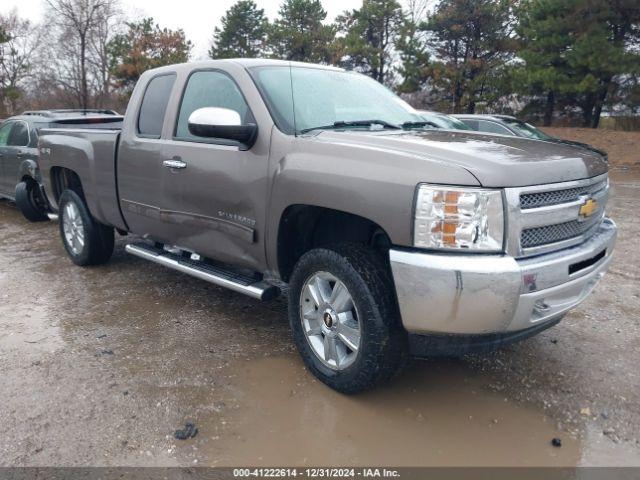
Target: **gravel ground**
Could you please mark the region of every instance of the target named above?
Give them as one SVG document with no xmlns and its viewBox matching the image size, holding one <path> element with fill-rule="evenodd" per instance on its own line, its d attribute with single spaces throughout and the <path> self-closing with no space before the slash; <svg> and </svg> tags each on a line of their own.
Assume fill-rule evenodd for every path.
<svg viewBox="0 0 640 480">
<path fill-rule="evenodd" d="M 87 269 L 75 268 L 63 253 L 55 223 L 29 224 L 7 202 L 0 202 L 0 385 L 2 437 L 0 441 L 0 466 L 300 465 L 640 465 L 640 375 L 640 297 L 637 211 L 640 207 L 640 173 L 628 168 L 614 173 L 614 198 L 608 211 L 621 227 L 613 266 L 593 295 L 557 326 L 529 340 L 491 354 L 460 359 L 415 362 L 391 384 L 365 395 L 346 397 L 329 390 L 306 373 L 291 344 L 283 299 L 264 304 L 125 255 L 125 239 L 120 237 L 113 260 L 106 266 Z M 189 421 L 199 429 L 195 438 L 176 440 L 173 434 Z M 551 439 L 560 438 L 563 447 L 552 447 Z"/>
</svg>

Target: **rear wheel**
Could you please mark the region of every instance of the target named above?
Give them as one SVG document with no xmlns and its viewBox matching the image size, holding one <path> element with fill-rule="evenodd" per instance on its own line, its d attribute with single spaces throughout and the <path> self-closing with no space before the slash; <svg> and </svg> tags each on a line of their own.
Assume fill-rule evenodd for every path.
<svg viewBox="0 0 640 480">
<path fill-rule="evenodd" d="M 74 263 L 81 266 L 96 265 L 106 263 L 112 255 L 114 247 L 114 229 L 100 223 L 93 218 L 81 197 L 75 191 L 65 190 L 60 197 L 59 206 L 59 227 L 63 243 L 68 254 Z"/>
<path fill-rule="evenodd" d="M 290 323 L 297 348 L 310 371 L 331 388 L 344 393 L 356 393 L 372 388 L 390 378 L 400 367 L 406 355 L 406 335 L 400 324 L 395 299 L 394 289 L 388 268 L 383 259 L 375 250 L 359 245 L 344 244 L 329 248 L 315 249 L 303 255 L 296 265 L 290 281 L 289 302 Z"/>
<path fill-rule="evenodd" d="M 27 180 L 17 184 L 15 192 L 15 202 L 25 218 L 32 222 L 38 222 L 48 220 L 46 204 L 39 187 L 35 181 L 31 180 Z"/>
</svg>

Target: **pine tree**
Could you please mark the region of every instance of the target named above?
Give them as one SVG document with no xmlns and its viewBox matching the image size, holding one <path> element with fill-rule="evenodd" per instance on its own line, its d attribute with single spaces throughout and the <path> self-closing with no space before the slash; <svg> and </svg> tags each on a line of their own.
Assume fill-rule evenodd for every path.
<svg viewBox="0 0 640 480">
<path fill-rule="evenodd" d="M 454 112 L 474 113 L 478 102 L 486 100 L 489 92 L 495 98 L 501 81 L 497 74 L 504 70 L 504 64 L 514 56 L 515 44 L 511 34 L 513 19 L 513 0 L 442 0 L 437 6 L 434 13 L 429 19 L 425 27 L 426 32 L 430 35 L 430 43 L 435 49 L 435 60 L 429 68 L 429 73 L 433 78 L 435 86 L 441 89 L 449 96 Z"/>
<path fill-rule="evenodd" d="M 393 48 L 403 21 L 402 9 L 397 0 L 364 0 L 361 8 L 346 13 L 338 19 L 345 36 L 343 40 L 345 57 L 342 63 L 348 68 L 356 69 L 370 76 L 381 83 L 385 82 L 391 69 Z"/>
<path fill-rule="evenodd" d="M 519 54 L 525 63 L 521 71 L 524 90 L 529 93 L 546 95 L 545 114 L 545 125 L 550 122 L 559 95 L 566 97 L 568 103 L 579 105 L 582 111 L 583 126 L 597 128 L 603 107 L 617 96 L 622 81 L 640 75 L 640 4 L 635 0 L 621 0 L 613 2 L 606 0 L 538 0 L 525 1 L 519 10 L 520 21 L 518 27 L 522 48 Z"/>
<path fill-rule="evenodd" d="M 569 64 L 567 56 L 572 47 L 575 27 L 570 21 L 572 10 L 570 2 L 566 0 L 528 0 L 523 2 L 518 10 L 519 23 L 516 30 L 520 39 L 520 48 L 517 55 L 525 62 L 517 71 L 516 80 L 519 92 L 542 97 L 544 102 L 544 125 L 551 125 L 556 106 L 563 96 L 575 90 L 574 72 Z"/>
<path fill-rule="evenodd" d="M 270 28 L 269 45 L 273 50 L 273 57 L 289 60 L 319 63 L 332 63 L 333 59 L 332 51 L 336 31 L 335 26 L 322 24 L 327 15 L 319 0 L 285 0 L 279 11 L 279 17 Z"/>
<path fill-rule="evenodd" d="M 424 22 L 427 10 L 428 0 L 408 0 L 407 9 L 404 13 L 395 46 L 398 51 L 400 59 L 400 64 L 397 71 L 403 79 L 397 90 L 402 93 L 413 93 L 423 89 L 427 81 L 427 69 L 430 57 L 425 35 L 421 28 Z"/>
<path fill-rule="evenodd" d="M 214 59 L 221 58 L 253 58 L 263 56 L 265 52 L 265 46 L 268 27 L 268 21 L 265 16 L 263 9 L 259 9 L 253 0 L 238 0 L 225 14 L 221 20 L 222 28 L 215 27 L 212 45 L 209 51 L 209 56 Z"/>
<path fill-rule="evenodd" d="M 594 128 L 598 127 L 602 110 L 609 98 L 613 97 L 617 90 L 622 76 L 632 75 L 636 76 L 640 75 L 640 5 L 637 0 L 592 0 L 588 2 L 571 0 L 575 6 L 574 23 L 577 27 L 573 48 L 568 54 L 568 62 L 577 73 L 577 90 L 581 97 L 580 103 L 583 113 L 583 125 Z"/>
</svg>

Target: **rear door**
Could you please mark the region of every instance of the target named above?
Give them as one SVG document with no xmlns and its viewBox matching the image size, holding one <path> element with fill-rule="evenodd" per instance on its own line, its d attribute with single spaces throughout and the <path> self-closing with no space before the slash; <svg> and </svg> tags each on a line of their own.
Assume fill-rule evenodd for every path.
<svg viewBox="0 0 640 480">
<path fill-rule="evenodd" d="M 163 242 L 169 242 L 170 238 L 165 228 L 161 205 L 162 201 L 163 182 L 167 180 L 167 170 L 163 168 L 163 141 L 161 137 L 167 109 L 176 79 L 176 73 L 162 73 L 151 78 L 141 94 L 142 99 L 132 98 L 131 104 L 140 104 L 138 112 L 132 112 L 133 119 L 130 124 L 124 125 L 118 150 L 117 177 L 121 207 L 125 220 L 131 232 Z"/>
</svg>

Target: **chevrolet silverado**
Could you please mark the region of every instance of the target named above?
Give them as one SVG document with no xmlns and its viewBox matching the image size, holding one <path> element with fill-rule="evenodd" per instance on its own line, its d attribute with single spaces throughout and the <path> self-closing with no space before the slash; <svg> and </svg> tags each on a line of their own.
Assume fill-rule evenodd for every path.
<svg viewBox="0 0 640 480">
<path fill-rule="evenodd" d="M 369 77 L 337 68 L 273 60 L 214 60 L 168 66 L 144 72 L 134 90 L 121 129 L 44 129 L 39 140 L 39 165 L 48 202 L 59 210 L 62 243 L 74 263 L 84 266 L 106 263 L 114 250 L 114 231 L 133 238 L 125 249 L 131 254 L 261 300 L 273 299 L 288 283 L 289 321 L 297 348 L 310 371 L 338 392 L 355 393 L 372 387 L 394 375 L 407 357 L 488 349 L 531 336 L 559 322 L 565 313 L 588 296 L 611 262 L 617 226 L 604 215 L 609 188 L 607 160 L 594 152 L 561 144 L 475 132 L 433 129 L 413 108 Z"/>
</svg>

